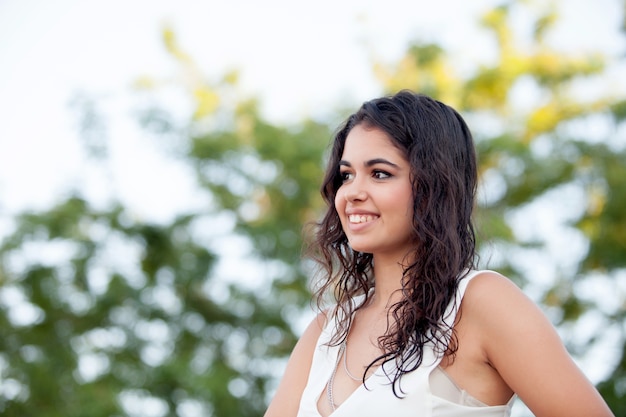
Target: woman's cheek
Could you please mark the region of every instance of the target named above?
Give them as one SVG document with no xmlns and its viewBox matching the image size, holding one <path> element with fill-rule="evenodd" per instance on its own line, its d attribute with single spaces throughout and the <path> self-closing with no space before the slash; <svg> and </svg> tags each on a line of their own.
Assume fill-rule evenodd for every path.
<svg viewBox="0 0 626 417">
<path fill-rule="evenodd" d="M 334 202 L 335 204 L 335 208 L 338 214 L 341 216 L 341 213 L 345 211 L 345 199 L 342 192 L 340 187 L 335 196 Z"/>
</svg>

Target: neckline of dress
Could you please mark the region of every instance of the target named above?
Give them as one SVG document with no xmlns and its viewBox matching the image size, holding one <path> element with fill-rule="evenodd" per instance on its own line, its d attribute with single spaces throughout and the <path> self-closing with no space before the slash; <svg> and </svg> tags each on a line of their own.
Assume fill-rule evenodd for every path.
<svg viewBox="0 0 626 417">
<path fill-rule="evenodd" d="M 319 417 L 322 417 L 318 404 L 321 396 L 327 396 L 328 385 L 334 377 L 341 359 L 342 351 L 345 356 L 345 352 L 342 346 L 347 345 L 347 340 L 356 311 L 352 315 L 350 324 L 346 336 L 346 340 L 340 344 L 328 348 L 332 350 L 332 361 L 335 365 L 333 367 L 330 374 L 323 385 L 320 393 L 317 397 L 315 404 L 315 409 Z M 394 369 L 383 369 L 390 361 L 387 361 L 376 367 L 372 373 L 368 376 L 344 399 L 342 403 L 336 406 L 331 405 L 332 410 L 328 417 L 333 415 L 356 395 L 360 391 L 367 386 L 368 382 L 379 376 L 380 372 L 383 371 L 383 375 L 386 375 Z M 395 362 L 391 361 L 393 365 L 395 369 Z"/>
</svg>

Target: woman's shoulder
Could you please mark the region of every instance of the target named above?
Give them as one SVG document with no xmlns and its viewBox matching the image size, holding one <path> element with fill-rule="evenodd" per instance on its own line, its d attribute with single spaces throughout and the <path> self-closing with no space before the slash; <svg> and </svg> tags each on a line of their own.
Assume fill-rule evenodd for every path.
<svg viewBox="0 0 626 417">
<path fill-rule="evenodd" d="M 318 312 L 312 319 L 301 336 L 300 340 L 309 345 L 315 345 L 320 336 L 322 332 L 327 326 L 330 319 L 330 312 L 327 310 L 323 310 L 325 311 Z"/>
<path fill-rule="evenodd" d="M 525 295 L 521 289 L 509 278 L 497 272 L 488 270 L 473 271 L 465 283 L 465 289 L 461 304 L 462 313 L 465 318 L 485 330 L 489 328 L 499 331 L 501 326 L 513 326 L 521 320 L 527 320 L 531 317 L 543 320 L 542 313 L 537 305 Z"/>
<path fill-rule="evenodd" d="M 293 350 L 290 360 L 294 366 L 298 368 L 302 371 L 309 368 L 312 360 L 315 349 L 322 333 L 327 326 L 329 318 L 327 311 L 323 311 L 316 314 L 309 323 L 301 335 Z"/>
<path fill-rule="evenodd" d="M 464 329 L 473 335 L 474 342 L 478 343 L 491 364 L 498 363 L 498 358 L 507 358 L 506 361 L 512 361 L 515 355 L 524 356 L 532 346 L 550 342 L 552 346 L 557 346 L 560 342 L 552 325 L 539 306 L 523 293 L 521 289 L 511 280 L 498 272 L 490 271 L 479 271 L 469 281 L 461 305 L 461 319 Z"/>
<path fill-rule="evenodd" d="M 554 327 L 538 305 L 528 298 L 516 284 L 506 277 L 494 271 L 480 271 L 467 282 L 467 287 L 461 306 L 464 339 L 458 344 L 468 343 L 478 346 L 486 363 L 495 370 L 506 383 L 528 406 L 537 415 L 604 416 L 612 415 L 597 392 L 580 371 L 567 352 Z"/>
<path fill-rule="evenodd" d="M 312 362 L 315 349 L 319 338 L 326 324 L 327 316 L 326 312 L 321 312 L 312 319 L 302 334 L 293 350 L 287 365 L 285 372 L 274 397 L 265 414 L 265 417 L 271 417 L 297 414 L 301 397 L 306 385 Z"/>
<path fill-rule="evenodd" d="M 521 290 L 512 280 L 496 271 L 490 270 L 474 270 L 467 274 L 464 278 L 461 285 L 465 286 L 463 299 L 464 305 L 469 301 L 473 302 L 482 301 L 500 302 L 511 297 L 515 298 L 520 297 L 530 301 Z"/>
</svg>

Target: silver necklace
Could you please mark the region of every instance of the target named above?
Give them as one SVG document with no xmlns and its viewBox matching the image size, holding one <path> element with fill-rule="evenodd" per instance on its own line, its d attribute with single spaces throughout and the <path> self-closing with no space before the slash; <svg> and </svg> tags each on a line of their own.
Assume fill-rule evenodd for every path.
<svg viewBox="0 0 626 417">
<path fill-rule="evenodd" d="M 340 346 L 339 348 L 337 360 L 327 384 L 327 395 L 330 406 L 333 412 L 336 410 L 336 405 L 334 399 L 333 389 L 335 377 L 342 357 L 343 355 L 343 366 L 346 373 L 351 379 L 357 382 L 362 382 L 362 379 L 356 377 L 348 370 L 347 363 L 347 337 L 351 328 L 352 323 L 351 322 L 347 332 L 346 338 Z"/>
<path fill-rule="evenodd" d="M 330 406 L 333 412 L 336 411 L 336 406 L 334 400 L 333 389 L 334 381 L 342 354 L 345 349 L 345 345 L 342 343 L 339 350 L 337 360 L 327 384 L 327 395 Z"/>
<path fill-rule="evenodd" d="M 351 379 L 357 382 L 361 382 L 364 380 L 361 378 L 355 377 L 349 370 L 347 366 L 347 340 L 343 342 L 343 366 L 346 373 Z"/>
</svg>

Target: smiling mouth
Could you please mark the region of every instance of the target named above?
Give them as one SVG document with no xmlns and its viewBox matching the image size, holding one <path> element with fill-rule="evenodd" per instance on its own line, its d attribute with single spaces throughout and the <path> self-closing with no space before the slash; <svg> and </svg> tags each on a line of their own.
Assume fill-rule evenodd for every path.
<svg viewBox="0 0 626 417">
<path fill-rule="evenodd" d="M 353 214 L 348 216 L 350 223 L 354 223 L 356 224 L 360 223 L 364 223 L 372 221 L 378 218 L 378 216 L 370 215 L 365 215 Z"/>
</svg>

